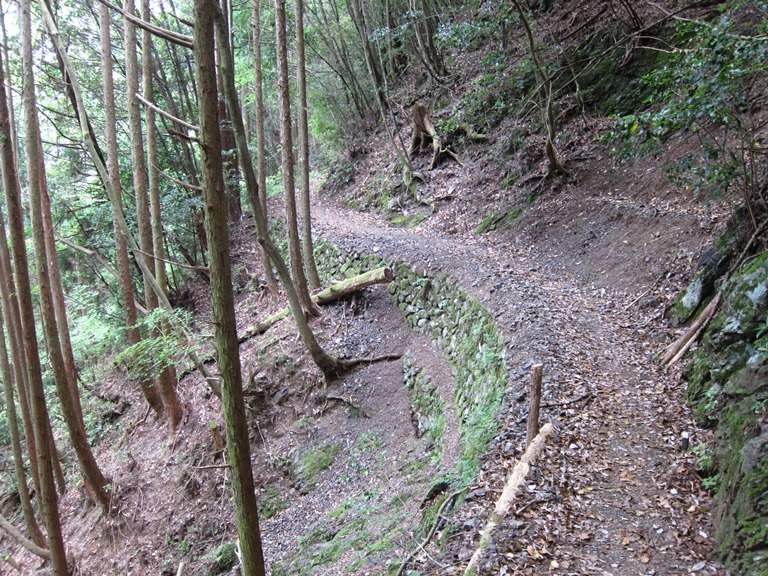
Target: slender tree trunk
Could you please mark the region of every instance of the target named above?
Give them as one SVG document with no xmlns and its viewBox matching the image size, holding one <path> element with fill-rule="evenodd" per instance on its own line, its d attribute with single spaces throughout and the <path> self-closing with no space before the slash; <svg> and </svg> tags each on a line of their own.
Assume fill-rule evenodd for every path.
<svg viewBox="0 0 768 576">
<path fill-rule="evenodd" d="M 142 253 L 140 257 L 153 277 L 155 274 L 155 266 L 150 213 L 147 174 L 142 132 L 140 103 L 136 95 L 139 93 L 139 74 L 136 50 L 136 26 L 126 18 L 124 22 L 125 56 L 125 64 L 129 133 L 130 138 L 133 182 L 136 205 L 139 235 L 139 245 Z M 143 276 L 146 309 L 150 311 L 155 309 L 158 304 L 157 296 L 153 291 L 148 278 Z M 142 382 L 142 387 L 152 387 L 157 389 L 157 395 L 162 399 L 163 393 L 159 382 L 154 379 Z M 124 0 L 123 9 L 127 14 L 135 15 L 135 0 Z M 163 414 L 165 404 L 161 401 L 151 405 L 158 415 Z"/>
<path fill-rule="evenodd" d="M 64 419 L 86 483 L 92 488 L 92 498 L 101 505 L 104 514 L 110 511 L 110 492 L 107 481 L 99 469 L 88 442 L 79 402 L 79 394 L 76 383 L 71 382 L 59 339 L 59 330 L 54 305 L 53 288 L 51 284 L 49 255 L 47 250 L 44 209 L 45 204 L 44 197 L 47 193 L 46 178 L 34 82 L 31 41 L 31 29 L 22 29 L 22 36 L 26 39 L 22 44 L 22 70 L 23 76 L 22 93 L 25 117 L 26 153 L 28 171 L 29 197 L 37 274 L 38 293 L 42 310 L 42 323 L 49 346 L 49 359 Z M 22 24 L 32 26 L 28 17 Z M 40 0 L 41 9 L 45 9 L 45 0 Z M 30 34 L 28 42 L 25 35 Z"/>
<path fill-rule="evenodd" d="M 226 23 L 217 13 L 217 26 L 223 58 L 225 87 L 228 104 L 233 113 L 235 137 L 241 159 L 246 186 L 254 207 L 258 207 L 255 214 L 258 241 L 274 264 L 279 278 L 283 286 L 300 335 L 314 361 L 328 379 L 337 376 L 340 366 L 339 361 L 326 353 L 318 343 L 308 323 L 288 268 L 281 254 L 269 237 L 266 219 L 256 199 L 259 193 L 257 179 L 248 150 L 248 146 L 234 82 L 234 64 L 230 47 L 220 40 L 227 35 L 220 30 Z"/>
<path fill-rule="evenodd" d="M 155 277 L 161 289 L 167 294 L 167 282 L 161 213 L 160 189 L 157 144 L 157 133 L 154 110 L 148 106 L 145 113 L 146 125 L 147 159 L 152 241 L 155 258 Z M 175 433 L 182 416 L 181 404 L 176 390 L 177 378 L 175 366 L 167 366 L 158 377 L 158 386 L 168 420 L 171 434 Z M 142 34 L 142 63 L 145 100 L 154 103 L 152 48 L 151 34 L 145 29 Z M 141 0 L 142 19 L 149 22 L 151 18 L 149 0 Z M 165 335 L 171 331 L 167 322 L 161 322 L 160 331 Z"/>
<path fill-rule="evenodd" d="M 219 126 L 214 48 L 214 0 L 196 0 L 194 46 L 199 88 L 198 97 L 200 120 L 200 144 L 204 169 L 204 194 L 211 277 L 213 320 L 227 436 L 227 452 L 232 474 L 232 482 L 243 572 L 245 576 L 264 576 L 265 572 L 251 464 L 249 437 L 245 413 L 231 276 L 226 193 L 222 175 L 221 140 Z M 239 111 L 231 110 L 232 114 L 242 120 Z"/>
<path fill-rule="evenodd" d="M 0 273 L 3 279 L 0 290 L 3 306 L 6 312 L 6 322 L 8 326 L 8 339 L 10 344 L 13 361 L 12 366 L 19 399 L 19 403 L 30 462 L 33 484 L 37 493 L 41 493 L 40 480 L 37 459 L 37 450 L 29 398 L 29 390 L 21 331 L 21 319 L 18 306 L 17 293 L 12 271 L 7 236 L 2 216 L 0 213 Z M 17 179 L 15 160 L 10 142 L 2 147 L 2 154 L 10 157 L 1 156 L 0 160 L 3 164 L 3 177 L 10 177 Z M 10 163 L 6 169 L 5 165 L 6 161 Z M 16 189 L 20 189 L 17 180 Z"/>
<path fill-rule="evenodd" d="M 381 68 L 381 64 L 375 54 L 369 38 L 370 36 L 365 16 L 362 0 L 349 0 L 347 4 L 349 13 L 354 24 L 357 30 L 362 43 L 367 68 L 373 82 L 382 118 L 384 120 L 384 111 L 389 108 L 385 87 L 384 74 Z"/>
<path fill-rule="evenodd" d="M 302 258 L 297 219 L 294 173 L 294 162 L 288 70 L 286 27 L 286 11 L 285 0 L 275 0 L 276 51 L 277 55 L 278 83 L 278 92 L 281 122 L 281 148 L 286 226 L 287 230 L 291 272 L 302 307 L 307 313 L 313 316 L 316 312 L 316 307 L 311 299 L 302 263 Z"/>
<path fill-rule="evenodd" d="M 233 223 L 239 222 L 242 215 L 242 208 L 240 198 L 240 189 L 239 182 L 240 178 L 237 155 L 230 117 L 231 113 L 228 109 L 224 95 L 223 82 L 220 62 L 217 66 L 218 103 L 219 120 L 222 148 L 222 156 L 225 178 L 225 186 L 227 193 L 229 212 L 229 221 Z M 226 16 L 228 22 L 231 21 L 231 5 L 227 0 L 223 0 L 222 8 Z M 217 61 L 221 62 L 220 50 L 217 45 Z"/>
<path fill-rule="evenodd" d="M 310 199 L 308 119 L 304 27 L 304 0 L 295 0 L 295 12 L 297 45 L 297 73 L 299 117 L 298 122 L 298 133 L 299 175 L 301 183 L 301 193 L 302 241 L 304 264 L 309 284 L 312 289 L 318 289 L 321 285 L 314 257 L 311 224 L 311 203 Z"/>
<path fill-rule="evenodd" d="M 109 8 L 105 4 L 100 4 L 100 15 L 102 76 L 105 118 L 105 131 L 109 176 L 117 198 L 117 204 L 112 206 L 112 215 L 116 246 L 116 258 L 119 282 L 128 334 L 128 343 L 134 345 L 140 341 L 140 334 L 137 324 L 137 315 L 130 263 L 127 248 L 127 242 L 119 227 L 117 213 L 123 210 L 116 128 L 116 116 L 115 105 Z M 152 387 L 141 387 L 145 397 L 151 406 L 160 401 L 156 390 Z"/>
<path fill-rule="evenodd" d="M 9 308 L 9 296 L 4 288 L 0 287 L 3 292 L 2 299 L 3 306 L 0 312 L 0 373 L 3 379 L 5 403 L 5 409 L 10 433 L 16 480 L 21 506 L 28 532 L 32 540 L 41 547 L 46 547 L 47 543 L 36 520 L 31 503 L 26 474 L 23 460 L 13 388 L 15 380 L 9 359 L 5 336 L 5 324 L 3 318 Z"/>
<path fill-rule="evenodd" d="M 547 131 L 545 150 L 549 163 L 547 177 L 559 174 L 570 175 L 562 163 L 555 144 L 556 135 L 556 123 L 553 110 L 552 80 L 546 73 L 543 63 L 540 58 L 529 20 L 519 0 L 511 0 L 520 18 L 528 40 L 530 54 L 533 65 L 536 80 L 540 94 L 541 106 L 544 111 L 544 119 Z"/>
<path fill-rule="evenodd" d="M 57 340 L 62 354 L 67 379 L 72 398 L 73 407 L 78 421 L 83 422 L 83 417 L 78 386 L 79 377 L 74 358 L 71 342 L 57 251 L 50 198 L 46 178 L 40 178 L 41 190 L 42 231 L 45 243 L 47 266 L 50 280 L 52 301 L 56 322 L 58 336 Z M 44 174 L 42 145 L 40 145 L 39 155 L 41 164 L 41 174 Z"/>
<path fill-rule="evenodd" d="M 38 450 L 38 468 L 40 476 L 40 502 L 48 538 L 53 573 L 57 576 L 68 576 L 67 564 L 58 511 L 58 500 L 54 483 L 51 451 L 47 433 L 48 416 L 42 380 L 42 373 L 38 353 L 33 304 L 31 294 L 23 218 L 17 177 L 13 173 L 15 169 L 10 142 L 7 104 L 4 84 L 0 81 L 0 150 L 2 154 L 3 183 L 6 199 L 12 244 L 13 258 L 20 309 L 30 391 L 30 400 L 33 417 L 35 439 Z M 23 45 L 31 48 L 30 0 L 23 0 L 20 4 L 20 26 Z"/>
<path fill-rule="evenodd" d="M 249 193 L 255 220 L 257 208 L 253 202 L 259 202 L 264 219 L 268 222 L 268 215 L 266 185 L 266 150 L 265 139 L 264 116 L 263 77 L 261 41 L 261 30 L 260 5 L 259 1 L 254 1 L 252 14 L 253 22 L 254 61 L 256 108 L 256 129 L 258 172 L 258 194 L 255 198 Z M 279 291 L 278 284 L 272 269 L 272 263 L 264 248 L 260 246 L 266 281 L 273 299 L 277 298 Z"/>
</svg>

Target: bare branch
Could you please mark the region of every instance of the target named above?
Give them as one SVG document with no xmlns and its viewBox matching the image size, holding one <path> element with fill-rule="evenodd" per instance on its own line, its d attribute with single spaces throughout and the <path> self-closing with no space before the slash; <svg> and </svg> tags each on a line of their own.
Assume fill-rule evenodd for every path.
<svg viewBox="0 0 768 576">
<path fill-rule="evenodd" d="M 197 132 L 199 132 L 199 127 L 185 121 L 163 110 L 143 97 L 143 96 L 138 93 L 134 96 L 147 107 L 150 108 L 162 116 L 190 130 Z"/>
<path fill-rule="evenodd" d="M 175 44 L 192 49 L 192 37 L 187 35 L 180 34 L 160 27 L 147 22 L 135 16 L 128 14 L 121 8 L 105 0 L 99 0 L 101 3 L 120 14 L 125 18 L 140 28 L 146 30 L 159 37 Z"/>
</svg>

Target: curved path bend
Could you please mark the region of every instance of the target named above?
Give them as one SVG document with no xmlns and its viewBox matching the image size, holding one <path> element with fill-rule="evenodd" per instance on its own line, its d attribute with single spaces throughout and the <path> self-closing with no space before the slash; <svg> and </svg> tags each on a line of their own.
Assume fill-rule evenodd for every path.
<svg viewBox="0 0 768 576">
<path fill-rule="evenodd" d="M 444 553 L 429 551 L 434 560 L 422 557 L 422 574 L 460 574 L 477 544 L 478 535 L 524 442 L 528 372 L 532 363 L 544 364 L 543 419 L 557 419 L 560 432 L 528 479 L 528 487 L 511 514 L 497 529 L 484 574 L 598 574 L 602 575 L 727 574 L 723 568 L 706 560 L 712 546 L 708 496 L 695 476 L 695 457 L 680 450 L 681 433 L 689 432 L 692 446 L 699 441 L 679 381 L 659 368 L 654 356 L 663 345 L 649 341 L 644 319 L 625 309 L 632 297 L 580 284 L 578 280 L 559 273 L 534 255 L 486 238 L 444 236 L 425 225 L 414 229 L 394 228 L 372 216 L 333 206 L 317 206 L 312 214 L 315 234 L 345 246 L 398 259 L 436 274 L 447 273 L 460 287 L 480 301 L 492 313 L 506 338 L 510 382 L 499 431 L 477 479 L 475 491 L 452 519 L 459 533 L 450 537 Z"/>
</svg>

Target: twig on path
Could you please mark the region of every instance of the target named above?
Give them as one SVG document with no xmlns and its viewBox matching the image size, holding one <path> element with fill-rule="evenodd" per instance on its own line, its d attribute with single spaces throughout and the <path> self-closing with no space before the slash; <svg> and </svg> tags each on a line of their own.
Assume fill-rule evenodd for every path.
<svg viewBox="0 0 768 576">
<path fill-rule="evenodd" d="M 351 401 L 339 396 L 327 395 L 325 398 L 325 403 L 320 411 L 321 416 L 327 410 L 329 401 L 333 400 L 342 403 L 347 404 L 349 407 L 358 412 L 365 418 L 370 419 L 369 414 L 363 409 L 357 406 Z"/>
<path fill-rule="evenodd" d="M 622 311 L 625 312 L 654 289 L 659 282 L 665 277 L 668 272 L 670 268 L 675 262 L 678 256 L 674 255 L 671 259 L 669 263 L 665 266 L 662 272 L 651 285 L 650 287 L 623 308 Z"/>
<path fill-rule="evenodd" d="M 426 537 L 418 545 L 416 549 L 409 553 L 407 557 L 402 562 L 395 576 L 402 576 L 407 566 L 413 559 L 419 549 L 422 550 L 428 545 L 436 532 L 441 521 L 444 520 L 443 514 L 450 503 L 456 502 L 454 500 L 466 490 L 464 488 L 453 493 L 444 500 L 438 509 L 432 526 Z"/>
<path fill-rule="evenodd" d="M 539 504 L 545 503 L 551 500 L 550 498 L 546 498 L 542 499 L 535 499 L 527 503 L 523 506 L 517 510 L 512 513 L 515 517 L 519 516 L 526 510 L 532 506 Z"/>
<path fill-rule="evenodd" d="M 592 399 L 593 396 L 591 392 L 585 394 L 576 398 L 555 403 L 546 403 L 541 405 L 542 408 L 551 408 L 555 407 L 564 406 L 576 403 L 586 399 Z"/>
</svg>

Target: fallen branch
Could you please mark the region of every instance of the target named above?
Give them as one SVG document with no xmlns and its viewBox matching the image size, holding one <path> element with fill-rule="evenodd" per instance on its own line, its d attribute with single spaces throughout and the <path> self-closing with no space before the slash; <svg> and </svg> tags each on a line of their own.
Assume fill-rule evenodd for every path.
<svg viewBox="0 0 768 576">
<path fill-rule="evenodd" d="M 555 432 L 552 423 L 547 423 L 541 429 L 539 433 L 530 444 L 511 474 L 485 528 L 482 532 L 480 542 L 464 572 L 464 576 L 470 576 L 476 574 L 483 554 L 490 544 L 492 532 L 495 528 L 508 513 L 515 497 L 521 485 L 529 472 L 530 466 L 536 459 L 542 451 L 549 436 Z"/>
<path fill-rule="evenodd" d="M 353 410 L 360 413 L 365 419 L 370 419 L 369 414 L 363 409 L 354 404 L 352 401 L 339 396 L 329 395 L 325 397 L 325 402 L 323 406 L 320 411 L 320 414 L 324 414 L 328 407 L 329 401 L 334 401 L 342 403 L 347 405 Z"/>
<path fill-rule="evenodd" d="M 42 548 L 24 536 L 20 531 L 1 515 L 0 516 L 0 528 L 4 530 L 9 536 L 20 544 L 26 549 L 37 556 L 44 559 L 49 560 L 51 558 L 49 550 Z"/>
<path fill-rule="evenodd" d="M 666 366 L 672 366 L 681 358 L 698 338 L 716 312 L 720 301 L 721 294 L 719 291 L 688 330 L 676 341 L 668 347 L 660 363 Z"/>
<path fill-rule="evenodd" d="M 448 505 L 453 503 L 459 495 L 463 493 L 465 489 L 463 489 L 453 493 L 444 500 L 438 509 L 432 526 L 429 532 L 422 542 L 418 544 L 417 549 L 413 550 L 401 563 L 396 576 L 402 576 L 407 566 L 414 558 L 418 550 L 424 550 L 431 540 L 436 532 L 442 520 L 444 520 L 443 514 Z"/>
<path fill-rule="evenodd" d="M 320 305 L 329 303 L 373 285 L 390 282 L 393 278 L 393 272 L 388 267 L 381 267 L 337 283 L 312 296 L 312 301 Z M 238 342 L 241 344 L 252 338 L 265 332 L 282 319 L 290 315 L 290 308 L 287 307 L 255 326 L 249 328 L 238 338 Z"/>
<path fill-rule="evenodd" d="M 661 280 L 665 277 L 668 272 L 670 267 L 673 265 L 677 258 L 677 255 L 674 255 L 668 265 L 664 267 L 663 271 L 651 285 L 650 287 L 625 306 L 622 311 L 626 311 L 639 301 L 645 296 L 652 291 Z"/>
</svg>

